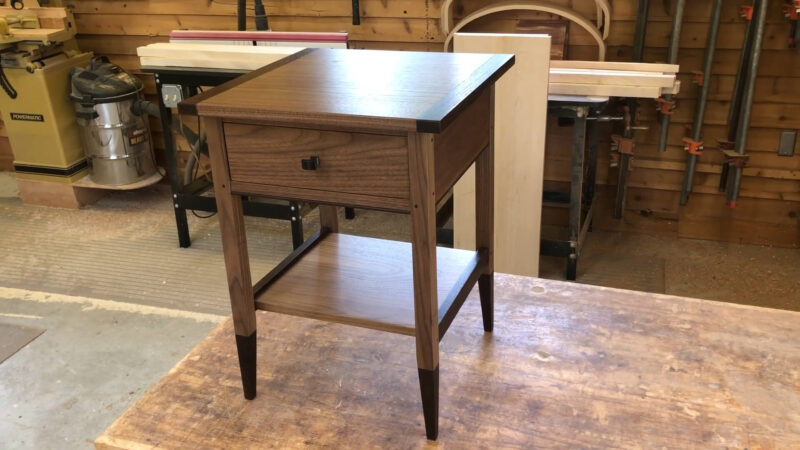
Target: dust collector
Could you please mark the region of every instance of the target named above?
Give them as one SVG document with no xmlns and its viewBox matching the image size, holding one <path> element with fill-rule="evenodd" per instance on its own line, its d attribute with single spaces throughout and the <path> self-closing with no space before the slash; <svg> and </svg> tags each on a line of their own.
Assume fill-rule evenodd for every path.
<svg viewBox="0 0 800 450">
<path fill-rule="evenodd" d="M 83 147 L 89 166 L 89 170 L 92 181 L 98 184 L 113 186 L 126 185 L 145 179 L 153 175 L 157 169 L 154 161 L 152 140 L 147 116 L 137 110 L 144 84 L 140 80 L 109 61 L 104 56 L 92 59 L 87 69 L 76 67 L 71 72 L 72 91 L 70 97 L 75 105 L 76 117 L 80 127 Z"/>
</svg>

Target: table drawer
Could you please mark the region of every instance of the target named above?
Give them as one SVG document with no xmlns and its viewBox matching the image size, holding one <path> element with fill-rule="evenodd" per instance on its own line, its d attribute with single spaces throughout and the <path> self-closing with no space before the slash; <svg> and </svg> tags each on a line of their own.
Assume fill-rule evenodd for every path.
<svg viewBox="0 0 800 450">
<path fill-rule="evenodd" d="M 231 180 L 267 185 L 396 198 L 408 198 L 409 185 L 407 147 L 407 138 L 403 136 L 392 136 L 373 134 L 315 130 L 294 128 L 226 123 L 224 128 Z M 318 164 L 309 163 L 312 158 L 318 158 Z M 303 160 L 307 160 L 304 168 Z"/>
</svg>

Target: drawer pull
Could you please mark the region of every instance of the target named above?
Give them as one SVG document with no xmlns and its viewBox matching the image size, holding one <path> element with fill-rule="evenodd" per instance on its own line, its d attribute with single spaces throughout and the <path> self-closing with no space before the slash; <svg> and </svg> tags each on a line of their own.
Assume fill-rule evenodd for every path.
<svg viewBox="0 0 800 450">
<path fill-rule="evenodd" d="M 303 170 L 315 170 L 319 167 L 321 162 L 319 156 L 312 156 L 308 159 L 301 159 L 301 165 Z"/>
</svg>

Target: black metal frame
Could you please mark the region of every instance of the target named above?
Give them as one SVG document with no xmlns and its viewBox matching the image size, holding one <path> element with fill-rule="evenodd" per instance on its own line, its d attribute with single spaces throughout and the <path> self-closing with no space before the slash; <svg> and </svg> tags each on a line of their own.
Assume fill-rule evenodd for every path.
<svg viewBox="0 0 800 450">
<path fill-rule="evenodd" d="M 207 212 L 217 212 L 216 199 L 202 194 L 211 190 L 214 184 L 204 179 L 198 179 L 184 186 L 178 170 L 177 150 L 172 132 L 173 126 L 172 110 L 164 104 L 162 89 L 163 84 L 173 84 L 182 86 L 184 99 L 197 94 L 199 86 L 216 86 L 242 75 L 246 71 L 211 69 L 144 67 L 142 71 L 154 74 L 159 105 L 168 175 L 170 183 L 180 247 L 186 248 L 191 245 L 186 211 L 191 210 Z M 302 219 L 300 205 L 296 202 L 281 204 L 260 202 L 246 197 L 243 204 L 244 215 L 291 221 L 293 247 L 297 248 L 304 243 Z"/>
<path fill-rule="evenodd" d="M 562 256 L 567 258 L 566 279 L 572 281 L 576 280 L 578 259 L 587 234 L 591 229 L 594 211 L 596 178 L 598 154 L 597 121 L 593 120 L 604 106 L 606 102 L 564 101 L 548 101 L 548 114 L 558 117 L 560 121 L 564 119 L 573 121 L 573 148 L 570 191 L 544 190 L 542 200 L 546 203 L 569 204 L 568 240 L 541 238 L 540 245 L 540 254 L 551 256 Z"/>
</svg>

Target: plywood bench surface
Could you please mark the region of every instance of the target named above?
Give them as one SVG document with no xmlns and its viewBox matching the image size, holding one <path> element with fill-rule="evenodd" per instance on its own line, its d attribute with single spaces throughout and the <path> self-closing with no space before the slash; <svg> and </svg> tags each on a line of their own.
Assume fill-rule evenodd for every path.
<svg viewBox="0 0 800 450">
<path fill-rule="evenodd" d="M 477 291 L 470 296 L 442 343 L 441 369 L 448 382 L 442 384 L 439 444 L 453 448 L 542 447 L 611 447 L 638 446 L 680 448 L 800 448 L 800 330 L 798 313 L 497 274 L 496 281 L 494 334 L 483 335 Z M 413 338 L 266 312 L 258 312 L 258 398 L 247 402 L 242 395 L 231 320 L 225 321 L 95 441 L 100 449 L 289 447 L 325 445 L 342 448 L 419 448 L 429 445 L 420 431 L 422 417 L 414 368 Z"/>
</svg>

